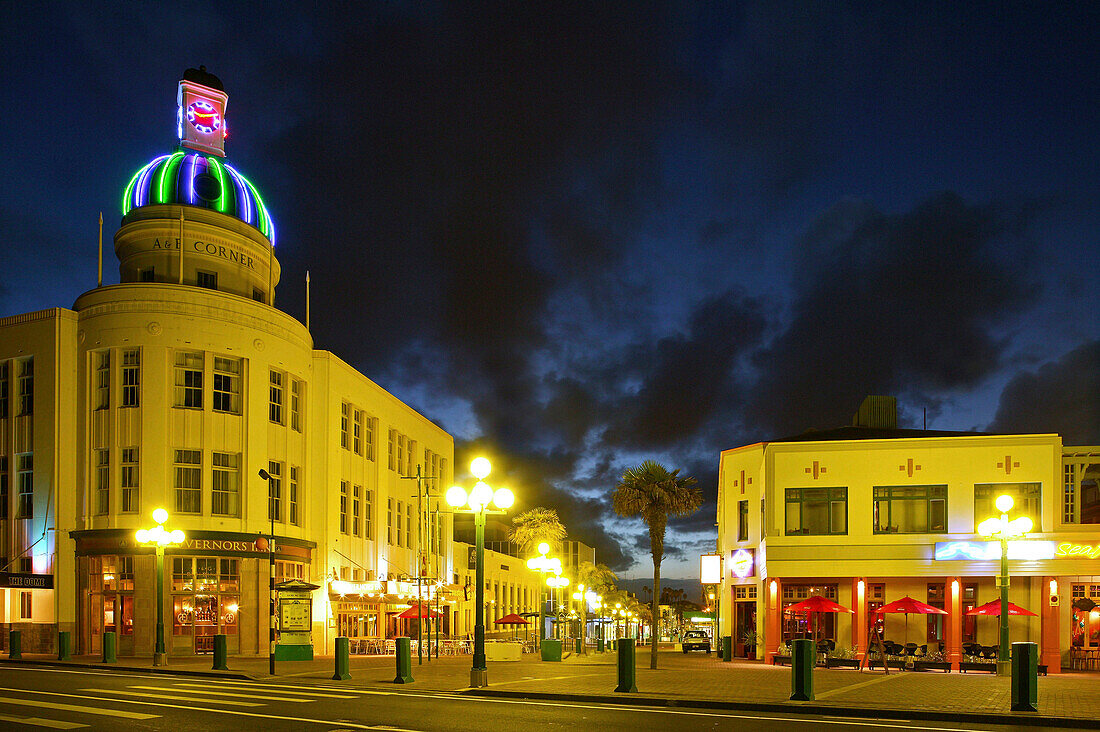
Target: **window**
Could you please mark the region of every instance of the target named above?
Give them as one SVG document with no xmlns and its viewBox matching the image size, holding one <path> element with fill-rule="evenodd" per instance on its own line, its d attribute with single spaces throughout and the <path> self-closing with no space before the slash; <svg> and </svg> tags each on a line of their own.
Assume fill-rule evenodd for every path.
<svg viewBox="0 0 1100 732">
<path fill-rule="evenodd" d="M 291 423 L 291 427 L 294 431 L 301 432 L 300 416 L 301 410 L 301 397 L 303 382 L 296 379 L 291 379 L 290 419 Z"/>
<path fill-rule="evenodd" d="M 393 514 L 394 500 L 392 497 L 387 499 L 387 544 L 392 545 L 393 543 Z"/>
<path fill-rule="evenodd" d="M 128 513 L 137 512 L 139 508 L 139 478 L 138 449 L 134 447 L 121 449 L 121 512 Z"/>
<path fill-rule="evenodd" d="M 122 401 L 121 406 L 125 408 L 139 407 L 140 377 L 140 351 L 136 349 L 122 351 Z"/>
<path fill-rule="evenodd" d="M 176 356 L 175 379 L 175 407 L 202 409 L 203 405 L 203 354 L 195 352 L 177 352 Z"/>
<path fill-rule="evenodd" d="M 0 362 L 0 419 L 4 419 L 8 417 L 9 409 L 9 366 L 7 362 Z"/>
<path fill-rule="evenodd" d="M 301 521 L 299 503 L 299 466 L 290 466 L 288 502 L 289 521 L 292 525 L 301 526 Z"/>
<path fill-rule="evenodd" d="M 0 519 L 5 519 L 9 518 L 9 502 L 10 498 L 9 491 L 9 468 L 7 456 L 0 455 Z M 0 564 L 0 571 L 3 571 L 3 566 Z"/>
<path fill-rule="evenodd" d="M 20 591 L 20 620 L 28 620 L 32 618 L 32 600 L 33 594 L 29 591 Z"/>
<path fill-rule="evenodd" d="M 18 499 L 16 518 L 26 519 L 33 518 L 33 454 L 29 453 L 17 455 L 17 483 Z"/>
<path fill-rule="evenodd" d="M 19 415 L 21 416 L 33 414 L 33 380 L 34 372 L 33 359 L 29 358 L 19 361 L 18 391 L 19 393 Z"/>
<path fill-rule="evenodd" d="M 363 455 L 362 435 L 363 429 L 363 422 L 364 414 L 363 410 L 354 409 L 353 442 L 353 451 L 359 455 Z"/>
<path fill-rule="evenodd" d="M 1041 483 L 1003 483 L 1001 484 L 974 484 L 974 509 L 975 527 L 988 518 L 1001 516 L 995 505 L 996 498 L 1002 495 L 1011 495 L 1015 504 L 1010 512 L 1010 517 L 1028 516 L 1033 520 L 1036 532 L 1041 530 Z"/>
<path fill-rule="evenodd" d="M 388 452 L 388 470 L 396 470 L 396 452 L 395 454 L 396 446 L 397 434 L 395 429 L 389 429 Z"/>
<path fill-rule="evenodd" d="M 396 546 L 404 546 L 402 529 L 402 519 L 404 511 L 404 505 L 402 501 L 397 501 L 396 524 Z"/>
<path fill-rule="evenodd" d="M 18 571 L 21 573 L 33 573 L 33 558 L 28 556 L 24 556 L 18 559 Z"/>
<path fill-rule="evenodd" d="M 405 468 L 403 475 L 407 476 L 411 476 L 415 474 L 414 468 L 417 443 L 415 440 L 407 439 L 406 461 Z"/>
<path fill-rule="evenodd" d="M 360 522 L 361 496 L 362 490 L 361 486 L 355 485 L 353 489 L 352 516 L 352 534 L 356 536 L 360 536 Z"/>
<path fill-rule="evenodd" d="M 1100 524 L 1100 463 L 1088 461 L 1097 459 L 1096 453 L 1088 453 L 1084 459 L 1078 462 L 1063 464 L 1063 523 Z"/>
<path fill-rule="evenodd" d="M 221 558 L 219 561 L 219 591 L 226 592 L 238 592 L 240 583 L 239 580 L 238 559 Z"/>
<path fill-rule="evenodd" d="M 272 423 L 283 424 L 283 401 L 284 375 L 280 372 L 274 370 L 270 371 L 269 410 L 269 419 Z"/>
<path fill-rule="evenodd" d="M 339 509 L 339 527 L 340 533 L 348 534 L 347 522 L 348 516 L 348 481 L 341 481 L 340 486 Z"/>
<path fill-rule="evenodd" d="M 350 407 L 348 403 L 345 402 L 341 404 L 341 418 L 340 422 L 341 436 L 341 447 L 345 449 L 349 449 L 349 415 Z"/>
<path fill-rule="evenodd" d="M 197 272 L 197 286 L 199 287 L 217 290 L 217 275 L 216 273 L 199 270 Z"/>
<path fill-rule="evenodd" d="M 786 489 L 786 535 L 814 535 L 847 534 L 847 487 L 835 487 L 833 488 L 798 488 Z"/>
<path fill-rule="evenodd" d="M 1065 464 L 1063 470 L 1063 523 L 1076 523 L 1076 491 L 1075 470 L 1076 466 L 1073 464 Z"/>
<path fill-rule="evenodd" d="M 281 483 L 282 471 L 282 463 L 275 461 L 269 461 L 268 470 L 269 477 L 268 484 L 269 503 L 268 516 L 268 521 L 283 521 L 282 508 Z"/>
<path fill-rule="evenodd" d="M 109 476 L 109 451 L 105 449 L 95 449 L 96 459 L 96 514 L 107 514 L 110 509 Z"/>
<path fill-rule="evenodd" d="M 373 490 L 367 489 L 364 495 L 365 500 L 364 511 L 364 535 L 366 539 L 373 540 L 374 536 L 372 516 L 373 498 Z"/>
<path fill-rule="evenodd" d="M 412 503 L 408 502 L 406 505 L 406 547 L 411 549 L 412 531 Z"/>
<path fill-rule="evenodd" d="M 201 513 L 201 450 L 177 449 L 175 453 L 174 465 L 175 481 L 175 511 L 179 513 Z"/>
<path fill-rule="evenodd" d="M 141 269 L 139 271 L 139 282 L 155 282 L 155 270 L 154 266 L 149 268 Z"/>
<path fill-rule="evenodd" d="M 96 410 L 109 409 L 110 379 L 110 351 L 102 351 L 95 354 L 96 362 Z"/>
<path fill-rule="evenodd" d="M 929 485 L 927 486 L 877 486 L 873 487 L 874 505 L 874 533 L 915 533 L 946 532 L 946 505 L 947 485 Z"/>
<path fill-rule="evenodd" d="M 239 515 L 240 454 L 235 453 L 212 452 L 212 481 L 211 514 L 234 517 Z"/>
<path fill-rule="evenodd" d="M 213 363 L 213 374 L 212 407 L 214 411 L 235 414 L 240 414 L 240 383 L 241 363 L 240 359 L 236 359 L 216 356 Z"/>
<path fill-rule="evenodd" d="M 365 427 L 366 431 L 365 440 L 365 455 L 370 461 L 375 461 L 375 436 L 377 432 L 377 419 L 373 417 L 367 416 L 365 422 Z"/>
<path fill-rule="evenodd" d="M 252 299 L 257 302 L 266 303 L 266 294 L 263 290 L 256 288 L 253 289 Z"/>
<path fill-rule="evenodd" d="M 738 503 L 739 508 L 738 541 L 746 541 L 748 538 L 748 500 L 743 500 Z"/>
</svg>

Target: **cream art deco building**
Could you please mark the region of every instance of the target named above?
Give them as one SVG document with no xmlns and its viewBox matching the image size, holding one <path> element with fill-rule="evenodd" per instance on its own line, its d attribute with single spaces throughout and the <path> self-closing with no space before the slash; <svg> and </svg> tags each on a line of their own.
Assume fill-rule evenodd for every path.
<svg viewBox="0 0 1100 732">
<path fill-rule="evenodd" d="M 1041 659 L 1051 673 L 1072 665 L 1086 651 L 1100 649 L 1100 566 L 1100 447 L 1065 447 L 1057 434 L 987 434 L 897 429 L 894 399 L 869 396 L 851 426 L 729 449 L 721 453 L 718 512 L 719 550 L 724 560 L 719 633 L 733 636 L 741 653 L 754 632 L 759 639 L 757 653 L 772 660 L 781 644 L 805 634 L 812 619 L 783 610 L 812 595 L 823 595 L 854 613 L 824 613 L 817 619 L 819 635 L 862 658 L 877 622 L 885 640 L 941 651 L 956 668 L 975 643 L 988 649 L 998 644 L 998 619 L 965 614 L 969 610 L 999 598 L 1000 543 L 978 535 L 978 524 L 999 514 L 993 503 L 1003 493 L 1015 498 L 1011 517 L 1027 515 L 1035 524 L 1026 540 L 1009 545 L 1010 601 L 1036 614 L 1010 618 L 1011 640 L 1039 643 Z M 873 610 L 907 595 L 948 612 L 944 615 L 876 615 Z"/>
<path fill-rule="evenodd" d="M 332 353 L 315 349 L 308 327 L 272 305 L 280 276 L 274 221 L 255 186 L 223 158 L 226 94 L 216 76 L 190 68 L 179 85 L 179 146 L 141 167 L 123 191 L 122 223 L 114 238 L 121 282 L 81 294 L 74 305 L 0 319 L 0 551 L 3 627 L 23 630 L 23 650 L 55 649 L 58 630 L 71 632 L 75 652 L 97 653 L 105 632 L 116 632 L 119 654 L 150 655 L 154 646 L 156 605 L 154 550 L 135 544 L 135 529 L 152 527 L 155 507 L 169 510 L 167 528 L 185 531 L 185 543 L 167 550 L 164 584 L 165 634 L 170 655 L 208 652 L 215 633 L 227 634 L 230 653 L 268 653 L 269 538 L 274 529 L 275 579 L 313 582 L 311 632 L 314 649 L 331 652 L 335 635 L 387 637 L 410 630 L 397 615 L 417 593 L 418 552 L 431 589 L 421 591 L 445 608 L 444 632 L 451 630 L 463 597 L 454 567 L 450 519 L 426 493 L 451 484 L 453 438 Z"/>
</svg>

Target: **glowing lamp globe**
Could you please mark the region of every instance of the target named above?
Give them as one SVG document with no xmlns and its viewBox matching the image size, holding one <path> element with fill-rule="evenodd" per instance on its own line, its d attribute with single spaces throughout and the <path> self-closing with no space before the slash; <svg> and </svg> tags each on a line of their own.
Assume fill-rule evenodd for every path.
<svg viewBox="0 0 1100 732">
<path fill-rule="evenodd" d="M 154 520 L 157 524 L 161 524 L 165 523 L 168 519 L 168 512 L 163 508 L 158 508 L 154 510 L 152 515 Z"/>
<path fill-rule="evenodd" d="M 491 473 L 491 464 L 489 460 L 483 457 L 478 457 L 471 462 L 470 469 L 471 473 L 480 481 L 482 481 Z"/>
<path fill-rule="evenodd" d="M 170 538 L 171 542 L 177 544 L 182 543 L 185 539 L 185 533 L 181 530 L 177 529 L 170 532 Z"/>
<path fill-rule="evenodd" d="M 992 536 L 996 532 L 999 527 L 1000 523 L 999 519 L 990 518 L 980 523 L 978 527 L 978 532 L 981 536 L 986 537 Z"/>
<path fill-rule="evenodd" d="M 1029 533 L 1033 527 L 1033 521 L 1028 517 L 1020 517 L 1014 521 L 1016 531 L 1021 535 Z"/>
<path fill-rule="evenodd" d="M 464 489 L 460 486 L 455 485 L 448 489 L 445 497 L 448 505 L 457 508 L 466 504 L 467 500 L 467 495 Z"/>
<path fill-rule="evenodd" d="M 491 487 L 487 484 L 479 480 L 472 489 L 470 494 L 471 506 L 475 501 L 481 506 L 486 506 L 493 499 L 493 492 Z"/>
<path fill-rule="evenodd" d="M 1014 504 L 1013 498 L 1009 495 L 1001 495 L 996 500 L 995 505 L 998 510 L 1003 513 L 1006 513 L 1011 510 Z"/>
<path fill-rule="evenodd" d="M 500 488 L 493 493 L 493 501 L 496 506 L 502 509 L 506 509 L 512 506 L 514 502 L 514 494 L 510 489 L 504 488 Z"/>
<path fill-rule="evenodd" d="M 550 549 L 550 545 L 546 542 L 540 542 L 536 550 L 541 554 L 547 554 Z"/>
<path fill-rule="evenodd" d="M 137 542 L 143 544 L 149 542 L 149 531 L 145 529 L 141 529 L 136 532 L 136 538 L 135 536 Z"/>
</svg>

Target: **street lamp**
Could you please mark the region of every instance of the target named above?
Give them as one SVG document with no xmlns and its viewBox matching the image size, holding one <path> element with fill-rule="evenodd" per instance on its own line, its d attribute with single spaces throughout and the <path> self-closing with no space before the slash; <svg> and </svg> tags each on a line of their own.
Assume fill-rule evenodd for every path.
<svg viewBox="0 0 1100 732">
<path fill-rule="evenodd" d="M 478 457 L 471 462 L 470 471 L 478 480 L 468 494 L 461 486 L 455 485 L 448 490 L 445 497 L 448 504 L 458 513 L 470 513 L 474 515 L 476 531 L 475 608 L 475 642 L 471 673 L 470 687 L 487 687 L 487 671 L 485 651 L 484 546 L 485 514 L 502 514 L 514 504 L 514 494 L 508 488 L 500 488 L 494 491 L 484 480 L 491 471 L 491 464 L 485 457 Z"/>
<path fill-rule="evenodd" d="M 161 666 L 166 664 L 166 651 L 164 637 L 163 604 L 164 563 L 165 547 L 182 543 L 186 539 L 183 531 L 178 529 L 170 531 L 165 529 L 164 525 L 168 519 L 168 512 L 163 508 L 158 508 L 153 511 L 153 516 L 156 526 L 152 529 L 142 529 L 137 531 L 135 537 L 139 544 L 154 545 L 156 553 L 156 568 L 157 610 L 156 637 L 153 661 L 153 666 Z"/>
<path fill-rule="evenodd" d="M 560 568 L 554 575 L 546 578 L 546 583 L 551 589 L 551 611 L 556 617 L 555 604 L 555 590 L 569 586 L 570 579 L 560 575 Z M 560 621 L 559 626 L 558 630 L 560 630 Z"/>
<path fill-rule="evenodd" d="M 550 545 L 546 542 L 542 542 L 537 546 L 538 556 L 527 560 L 527 567 L 542 574 L 552 573 L 560 575 L 562 568 L 561 560 L 558 558 L 552 558 L 548 556 L 550 549 Z M 545 623 L 543 619 L 544 604 L 541 599 L 541 592 L 540 590 L 539 611 L 539 639 L 544 641 L 545 629 Z"/>
<path fill-rule="evenodd" d="M 274 478 L 266 470 L 261 468 L 258 472 L 259 477 L 268 482 L 268 510 L 271 523 L 269 549 L 269 599 L 270 603 L 269 634 L 269 674 L 275 676 L 276 646 L 276 622 L 275 563 L 275 524 L 276 506 L 271 483 Z"/>
<path fill-rule="evenodd" d="M 1022 538 L 1033 529 L 1033 521 L 1028 517 L 1022 516 L 1010 521 L 1007 514 L 1013 508 L 1014 500 L 1010 495 L 1001 495 L 996 500 L 995 505 L 1001 516 L 987 519 L 978 525 L 978 533 L 984 537 L 999 538 L 1001 545 L 1000 575 L 998 581 L 1000 588 L 1000 640 L 997 663 L 997 672 L 999 676 L 1011 676 L 1011 664 L 1009 644 L 1008 609 L 1009 572 L 1008 563 L 1008 543 L 1010 539 Z"/>
</svg>

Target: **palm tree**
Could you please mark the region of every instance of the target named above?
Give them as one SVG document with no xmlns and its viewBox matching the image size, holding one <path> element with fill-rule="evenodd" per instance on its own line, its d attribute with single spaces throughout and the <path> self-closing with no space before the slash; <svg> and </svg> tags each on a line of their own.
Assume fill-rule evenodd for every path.
<svg viewBox="0 0 1100 732">
<path fill-rule="evenodd" d="M 590 590 L 600 595 L 604 595 L 614 590 L 617 577 L 605 564 L 595 564 L 585 561 L 579 564 L 576 581 L 578 586 L 583 585 L 586 591 Z M 587 644 L 583 642 L 586 638 L 587 608 L 587 602 L 584 598 L 582 593 L 580 617 L 580 624 L 582 637 L 582 653 L 587 654 Z"/>
<path fill-rule="evenodd" d="M 702 492 L 694 487 L 697 481 L 692 477 L 680 477 L 678 469 L 671 472 L 658 462 L 646 460 L 638 467 L 629 469 L 624 473 L 612 496 L 612 504 L 616 513 L 625 517 L 640 516 L 648 529 L 649 533 L 654 572 L 653 590 L 654 594 L 651 607 L 652 618 L 659 616 L 658 601 L 660 590 L 660 568 L 664 553 L 664 541 L 669 516 L 687 516 L 698 510 L 703 500 Z M 657 669 L 657 643 L 653 643 L 651 649 L 651 669 Z"/>
<path fill-rule="evenodd" d="M 566 530 L 554 509 L 536 507 L 514 517 L 512 521 L 513 526 L 509 533 L 509 540 L 519 546 L 522 553 L 527 554 L 533 553 L 539 543 L 546 542 L 552 546 L 560 544 L 566 535 Z M 543 617 L 544 606 L 540 590 L 539 605 L 539 640 L 543 639 L 545 631 Z"/>
</svg>

